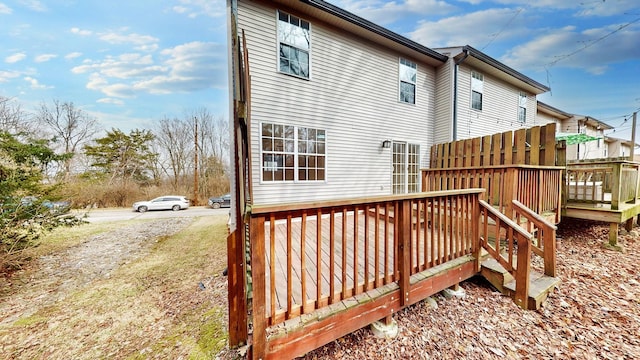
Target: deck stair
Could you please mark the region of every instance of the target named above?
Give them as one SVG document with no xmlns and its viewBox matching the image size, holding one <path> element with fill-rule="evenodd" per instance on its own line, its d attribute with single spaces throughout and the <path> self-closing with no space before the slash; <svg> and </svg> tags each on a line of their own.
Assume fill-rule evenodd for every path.
<svg viewBox="0 0 640 360">
<path fill-rule="evenodd" d="M 490 257 L 482 262 L 480 274 L 499 291 L 503 294 L 513 298 L 515 294 L 516 282 L 512 275 L 494 258 Z M 556 277 L 550 277 L 533 270 L 531 270 L 529 278 L 530 285 L 529 286 L 527 306 L 528 310 L 536 310 L 540 308 L 542 303 L 546 300 L 550 292 L 554 290 L 561 281 Z"/>
</svg>

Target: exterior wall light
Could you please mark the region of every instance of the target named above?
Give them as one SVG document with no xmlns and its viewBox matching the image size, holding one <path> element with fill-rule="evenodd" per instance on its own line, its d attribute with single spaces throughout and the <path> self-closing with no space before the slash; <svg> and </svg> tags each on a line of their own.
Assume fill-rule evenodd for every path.
<svg viewBox="0 0 640 360">
<path fill-rule="evenodd" d="M 385 148 L 386 149 L 391 147 L 391 140 L 384 140 L 382 143 L 382 148 Z"/>
</svg>

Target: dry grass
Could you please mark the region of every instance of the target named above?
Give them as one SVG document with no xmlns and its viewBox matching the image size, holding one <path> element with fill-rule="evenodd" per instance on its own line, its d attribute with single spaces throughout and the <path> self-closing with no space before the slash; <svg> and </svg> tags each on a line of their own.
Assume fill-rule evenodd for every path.
<svg viewBox="0 0 640 360">
<path fill-rule="evenodd" d="M 155 239 L 147 253 L 121 266 L 106 276 L 92 281 L 85 286 L 70 293 L 65 297 L 11 322 L 0 322 L 0 358 L 34 359 L 157 358 L 181 358 L 201 359 L 212 358 L 226 343 L 226 312 L 224 300 L 226 296 L 226 278 L 218 276 L 226 265 L 226 216 L 201 217 L 184 230 L 173 236 Z M 93 225 L 67 230 L 67 234 L 53 233 L 47 248 L 52 251 L 75 245 L 95 232 L 108 232 L 114 224 Z M 37 276 L 38 270 L 34 270 L 20 274 L 26 276 Z M 21 279 L 28 285 L 28 277 Z"/>
</svg>

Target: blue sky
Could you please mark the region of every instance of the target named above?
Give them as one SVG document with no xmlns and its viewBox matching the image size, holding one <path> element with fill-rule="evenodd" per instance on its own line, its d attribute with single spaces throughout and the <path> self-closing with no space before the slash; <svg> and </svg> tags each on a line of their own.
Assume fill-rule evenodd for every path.
<svg viewBox="0 0 640 360">
<path fill-rule="evenodd" d="M 3 45 L 0 49 L 0 95 L 16 99 L 28 111 L 54 99 L 72 102 L 98 119 L 104 128 L 147 128 L 163 117 L 182 117 L 187 111 L 206 107 L 215 116 L 228 117 L 226 27 L 226 2 L 218 0 L 179 0 L 167 1 L 131 0 L 126 2 L 85 0 L 13 1 L 0 0 L 0 29 Z M 636 0 L 396 0 L 333 0 L 334 4 L 432 48 L 448 46 L 470 45 L 552 88 L 538 99 L 565 111 L 594 117 L 616 127 L 611 136 L 630 138 L 630 114 L 640 109 L 640 2 Z"/>
</svg>

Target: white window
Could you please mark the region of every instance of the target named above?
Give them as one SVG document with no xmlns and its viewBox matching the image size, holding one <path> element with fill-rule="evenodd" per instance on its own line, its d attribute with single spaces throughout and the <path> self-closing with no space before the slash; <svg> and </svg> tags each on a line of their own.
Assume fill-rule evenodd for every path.
<svg viewBox="0 0 640 360">
<path fill-rule="evenodd" d="M 278 10 L 278 51 L 279 71 L 288 74 L 297 76 L 308 79 L 310 72 L 310 25 L 308 21 L 302 20 L 296 17 Z"/>
<path fill-rule="evenodd" d="M 401 58 L 400 57 L 399 76 L 399 100 L 406 103 L 415 104 L 416 87 L 417 73 L 417 65 L 411 61 Z"/>
<path fill-rule="evenodd" d="M 526 119 L 527 101 L 527 96 L 525 93 L 521 92 L 519 94 L 519 99 L 518 118 L 519 122 L 523 124 L 526 123 Z"/>
<path fill-rule="evenodd" d="M 262 180 L 267 182 L 280 181 L 324 181 L 326 177 L 326 134 L 325 130 L 267 123 L 263 123 L 261 127 L 261 141 L 262 157 L 261 161 L 262 175 Z"/>
<path fill-rule="evenodd" d="M 472 109 L 482 110 L 483 96 L 483 75 L 477 72 L 472 71 L 471 84 L 472 95 L 471 96 L 471 105 Z"/>
</svg>

